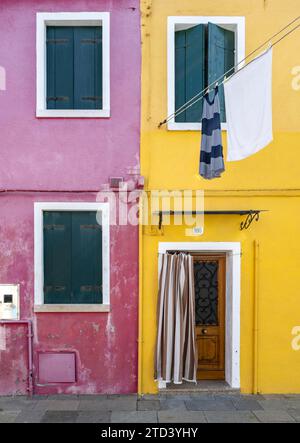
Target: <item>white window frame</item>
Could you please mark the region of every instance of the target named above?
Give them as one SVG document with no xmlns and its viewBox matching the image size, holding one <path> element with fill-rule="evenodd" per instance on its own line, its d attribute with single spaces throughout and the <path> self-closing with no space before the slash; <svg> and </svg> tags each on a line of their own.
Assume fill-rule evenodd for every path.
<svg viewBox="0 0 300 443">
<path fill-rule="evenodd" d="M 223 26 L 233 25 L 235 28 L 235 35 L 236 39 L 235 46 L 236 50 L 235 55 L 235 64 L 245 59 L 245 17 L 239 16 L 171 16 L 168 17 L 167 48 L 168 72 L 167 76 L 168 82 L 168 116 L 172 115 L 175 111 L 175 31 L 179 29 L 187 29 L 192 26 L 203 24 L 213 23 L 217 25 Z M 174 116 L 168 123 L 167 127 L 169 130 L 200 131 L 201 129 L 201 123 L 193 123 L 175 122 Z M 227 124 L 222 122 L 222 130 L 227 130 Z M 241 63 L 239 67 L 240 67 L 244 64 Z"/>
<path fill-rule="evenodd" d="M 35 202 L 34 205 L 34 312 L 110 312 L 110 244 L 109 213 L 109 203 L 65 202 Z M 103 298 L 101 304 L 44 304 L 44 292 L 43 288 L 44 284 L 43 235 L 43 211 L 100 211 L 102 223 L 102 254 Z"/>
<path fill-rule="evenodd" d="M 60 117 L 67 118 L 106 118 L 110 117 L 110 12 L 62 12 L 58 13 L 37 13 L 36 16 L 36 117 L 56 118 Z M 103 59 L 102 78 L 103 108 L 96 110 L 72 110 L 47 109 L 46 94 L 47 96 L 46 67 L 46 26 L 102 26 L 102 32 L 103 36 L 102 40 L 103 48 L 102 54 Z"/>
</svg>

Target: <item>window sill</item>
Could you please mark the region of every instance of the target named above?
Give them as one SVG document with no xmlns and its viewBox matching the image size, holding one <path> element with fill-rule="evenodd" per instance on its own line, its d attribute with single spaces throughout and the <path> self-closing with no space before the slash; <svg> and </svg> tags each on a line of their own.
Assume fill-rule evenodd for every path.
<svg viewBox="0 0 300 443">
<path fill-rule="evenodd" d="M 57 110 L 41 109 L 36 110 L 36 117 L 45 118 L 110 118 L 110 109 L 94 110 L 72 110 L 74 109 L 68 110 Z"/>
<path fill-rule="evenodd" d="M 169 122 L 167 128 L 172 131 L 201 131 L 202 126 L 201 123 L 185 123 L 173 122 Z M 227 123 L 222 123 L 221 126 L 222 131 L 227 131 Z"/>
<path fill-rule="evenodd" d="M 53 312 L 59 313 L 78 312 L 80 313 L 85 312 L 110 312 L 110 305 L 98 304 L 45 304 L 41 305 L 34 305 L 34 312 L 38 313 Z"/>
</svg>

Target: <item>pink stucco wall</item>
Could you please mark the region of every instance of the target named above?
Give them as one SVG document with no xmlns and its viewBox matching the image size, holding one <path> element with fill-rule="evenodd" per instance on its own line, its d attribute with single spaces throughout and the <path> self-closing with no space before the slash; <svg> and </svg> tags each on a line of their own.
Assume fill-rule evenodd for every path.
<svg viewBox="0 0 300 443">
<path fill-rule="evenodd" d="M 140 17 L 138 0 L 2 0 L 0 4 L 0 65 L 6 70 L 6 91 L 0 90 L 0 189 L 10 192 L 0 192 L 0 283 L 21 283 L 21 318 L 32 319 L 34 328 L 34 372 L 36 393 L 122 393 L 137 392 L 137 315 L 138 293 L 138 227 L 128 226 L 110 226 L 111 243 L 111 313 L 33 314 L 34 280 L 33 258 L 34 238 L 33 207 L 34 201 L 96 201 L 96 192 L 62 192 L 98 190 L 107 181 L 109 176 L 125 176 L 128 167 L 136 166 L 139 162 L 140 76 Z M 111 119 L 39 119 L 35 117 L 35 13 L 45 11 L 111 11 Z M 69 384 L 41 386 L 37 386 L 37 353 L 41 351 L 63 351 L 75 351 L 77 358 L 77 383 Z M 17 374 L 24 373 L 27 357 L 13 352 L 13 344 L 6 335 L 6 344 L 6 358 L 9 352 L 12 359 L 0 358 L 0 393 L 24 393 L 26 383 L 17 383 Z M 1 362 L 6 364 L 1 370 Z"/>
</svg>

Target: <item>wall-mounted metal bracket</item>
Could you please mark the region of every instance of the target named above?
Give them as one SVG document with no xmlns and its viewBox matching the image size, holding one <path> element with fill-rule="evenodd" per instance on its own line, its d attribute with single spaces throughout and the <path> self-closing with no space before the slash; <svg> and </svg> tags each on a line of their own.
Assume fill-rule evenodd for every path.
<svg viewBox="0 0 300 443">
<path fill-rule="evenodd" d="M 266 210 L 217 210 L 213 211 L 161 211 L 155 212 L 155 215 L 158 215 L 159 219 L 158 224 L 158 228 L 161 230 L 163 222 L 163 215 L 198 215 L 202 214 L 207 215 L 235 215 L 246 216 L 245 221 L 241 222 L 240 226 L 240 230 L 244 230 L 248 229 L 254 220 L 257 221 L 259 220 L 261 212 L 266 212 Z"/>
<path fill-rule="evenodd" d="M 261 211 L 250 211 L 247 215 L 245 221 L 241 222 L 240 226 L 240 230 L 244 230 L 248 229 L 254 220 L 257 221 L 259 221 Z"/>
</svg>

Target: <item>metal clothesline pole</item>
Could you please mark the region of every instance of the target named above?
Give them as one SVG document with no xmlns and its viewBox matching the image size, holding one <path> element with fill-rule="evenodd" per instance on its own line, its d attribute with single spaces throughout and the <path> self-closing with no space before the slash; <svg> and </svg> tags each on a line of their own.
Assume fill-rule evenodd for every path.
<svg viewBox="0 0 300 443">
<path fill-rule="evenodd" d="M 277 36 L 294 23 L 300 19 L 300 16 L 296 18 L 283 28 L 262 44 L 231 68 L 227 71 L 221 76 L 198 93 L 179 108 L 172 114 L 168 116 L 165 120 L 159 123 L 159 128 L 163 125 L 167 123 L 174 117 L 179 115 L 186 110 L 202 99 L 212 86 L 218 84 L 220 85 L 224 83 L 226 79 L 226 75 L 230 73 L 234 69 L 238 68 L 240 64 L 246 61 L 250 57 L 269 43 Z M 270 46 L 273 47 L 293 32 L 300 27 L 300 23 L 299 24 Z M 254 58 L 253 60 L 244 66 L 239 70 L 233 73 L 229 78 L 230 78 L 236 74 L 242 69 L 243 69 L 255 60 Z M 220 79 L 222 81 L 219 83 Z"/>
</svg>

